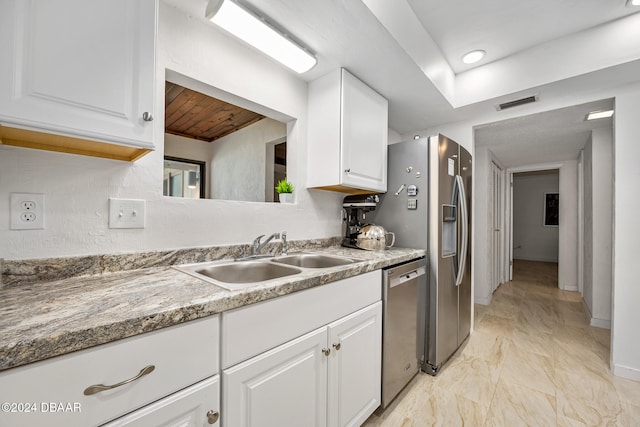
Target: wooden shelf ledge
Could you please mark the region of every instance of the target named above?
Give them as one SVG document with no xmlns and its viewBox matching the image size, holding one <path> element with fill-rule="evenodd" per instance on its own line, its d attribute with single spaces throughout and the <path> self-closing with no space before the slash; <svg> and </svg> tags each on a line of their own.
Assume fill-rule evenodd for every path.
<svg viewBox="0 0 640 427">
<path fill-rule="evenodd" d="M 135 147 L 72 137 L 0 125 L 0 144 L 36 149 L 52 151 L 118 160 L 133 162 L 153 150 L 152 149 Z"/>
</svg>

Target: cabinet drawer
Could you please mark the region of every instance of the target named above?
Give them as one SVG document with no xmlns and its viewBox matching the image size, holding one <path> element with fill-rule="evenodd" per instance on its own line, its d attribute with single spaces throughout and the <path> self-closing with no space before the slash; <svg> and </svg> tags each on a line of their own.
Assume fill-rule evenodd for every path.
<svg viewBox="0 0 640 427">
<path fill-rule="evenodd" d="M 14 427 L 39 425 L 56 426 L 95 426 L 116 418 L 197 382 L 214 375 L 218 372 L 219 317 L 213 316 L 57 357 L 0 373 L 0 402 L 30 403 L 35 410 L 29 413 L 0 413 L 0 424 Z M 156 366 L 152 372 L 122 386 L 87 396 L 83 392 L 89 386 L 98 384 L 113 385 L 136 376 L 145 367 L 151 365 Z"/>
<path fill-rule="evenodd" d="M 168 427 L 199 427 L 212 424 L 220 427 L 219 416 L 219 375 L 210 378 L 167 397 L 107 424 L 102 427 L 155 427 L 159 426 Z"/>
<path fill-rule="evenodd" d="M 223 369 L 227 368 L 327 324 L 339 318 L 354 312 L 381 299 L 381 270 L 368 273 L 324 285 L 223 313 L 221 333 L 221 356 Z"/>
</svg>

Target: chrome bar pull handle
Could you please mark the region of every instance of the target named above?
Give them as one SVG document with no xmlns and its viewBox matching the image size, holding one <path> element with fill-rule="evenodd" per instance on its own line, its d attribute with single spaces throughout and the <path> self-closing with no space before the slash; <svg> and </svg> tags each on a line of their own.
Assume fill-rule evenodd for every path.
<svg viewBox="0 0 640 427">
<path fill-rule="evenodd" d="M 462 282 L 465 271 L 465 269 L 468 247 L 468 215 L 465 190 L 463 181 L 461 175 L 456 175 L 455 182 L 458 187 L 458 193 L 460 210 L 461 232 L 462 236 L 459 254 L 459 262 L 458 271 L 455 284 L 459 286 Z"/>
<path fill-rule="evenodd" d="M 136 376 L 112 385 L 107 385 L 99 384 L 90 386 L 84 390 L 84 395 L 92 395 L 104 391 L 116 388 L 121 386 L 135 381 L 149 374 L 155 370 L 155 365 L 148 365 L 141 370 Z"/>
</svg>

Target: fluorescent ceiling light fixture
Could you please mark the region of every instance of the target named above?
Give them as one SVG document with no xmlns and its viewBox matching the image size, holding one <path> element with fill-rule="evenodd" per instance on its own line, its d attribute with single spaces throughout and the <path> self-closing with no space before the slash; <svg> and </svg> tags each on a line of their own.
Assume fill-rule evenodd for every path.
<svg viewBox="0 0 640 427">
<path fill-rule="evenodd" d="M 283 34 L 270 26 L 264 21 L 235 2 L 230 0 L 209 0 L 205 14 L 209 20 L 240 39 L 258 49 L 267 55 L 298 73 L 303 73 L 311 69 L 318 62 L 315 57 Z"/>
<path fill-rule="evenodd" d="M 462 57 L 462 61 L 466 64 L 471 64 L 475 63 L 479 61 L 485 56 L 486 52 L 483 50 L 475 50 L 466 54 Z"/>
<path fill-rule="evenodd" d="M 629 7 L 640 6 L 640 0 L 628 0 L 627 3 L 627 7 Z"/>
<path fill-rule="evenodd" d="M 609 110 L 605 111 L 596 111 L 588 113 L 586 120 L 593 120 L 612 117 L 611 116 L 614 114 L 614 110 Z"/>
</svg>

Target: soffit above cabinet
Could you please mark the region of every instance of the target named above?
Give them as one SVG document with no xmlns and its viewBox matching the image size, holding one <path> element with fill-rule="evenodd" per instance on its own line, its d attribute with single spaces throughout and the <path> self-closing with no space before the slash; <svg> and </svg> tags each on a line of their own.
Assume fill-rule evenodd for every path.
<svg viewBox="0 0 640 427">
<path fill-rule="evenodd" d="M 170 82 L 166 82 L 165 91 L 165 132 L 171 134 L 208 142 L 216 140 L 257 122 L 266 116 L 259 114 Z"/>
</svg>

